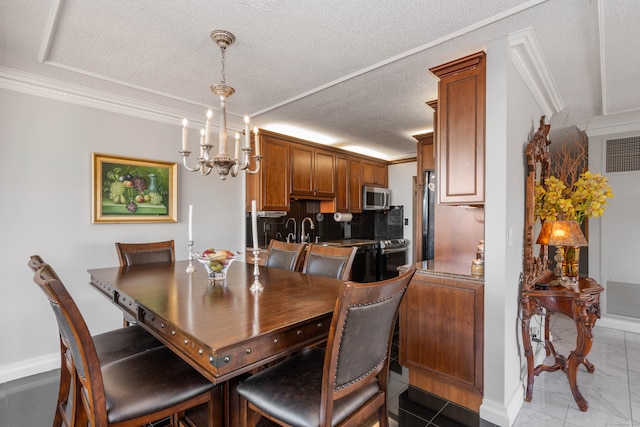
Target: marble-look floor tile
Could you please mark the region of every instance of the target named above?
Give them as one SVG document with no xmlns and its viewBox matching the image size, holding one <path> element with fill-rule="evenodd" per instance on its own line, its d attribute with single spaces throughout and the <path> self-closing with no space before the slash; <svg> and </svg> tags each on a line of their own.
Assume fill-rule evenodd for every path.
<svg viewBox="0 0 640 427">
<path fill-rule="evenodd" d="M 512 427 L 562 427 L 564 424 L 564 417 L 559 418 L 548 412 L 537 409 L 532 405 L 525 403 L 521 409 Z M 565 415 L 567 409 L 565 406 Z"/>
<path fill-rule="evenodd" d="M 8 405 L 7 401 L 6 384 L 4 383 L 0 383 L 0 427 L 8 427 L 7 420 Z"/>
<path fill-rule="evenodd" d="M 629 374 L 629 383 L 630 401 L 640 405 L 640 372 L 633 371 L 629 371 L 628 376 Z"/>
<path fill-rule="evenodd" d="M 595 408 L 591 407 L 585 412 L 580 411 L 576 403 L 572 403 L 569 408 L 564 426 L 569 427 L 632 427 L 632 423 L 631 419 L 617 416 L 615 411 L 600 410 L 600 408 Z"/>
<path fill-rule="evenodd" d="M 625 335 L 626 350 L 628 365 L 628 369 L 631 371 L 640 372 L 640 334 L 631 333 L 627 332 Z"/>
</svg>

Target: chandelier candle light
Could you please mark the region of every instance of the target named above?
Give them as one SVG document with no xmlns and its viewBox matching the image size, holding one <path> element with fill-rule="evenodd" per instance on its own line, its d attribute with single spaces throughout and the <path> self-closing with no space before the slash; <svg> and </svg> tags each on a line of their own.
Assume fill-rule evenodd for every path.
<svg viewBox="0 0 640 427">
<path fill-rule="evenodd" d="M 185 169 L 194 172 L 199 171 L 204 175 L 209 175 L 214 168 L 223 181 L 229 174 L 233 177 L 237 176 L 239 170 L 243 170 L 250 174 L 256 174 L 260 168 L 260 146 L 257 127 L 254 127 L 255 143 L 255 153 L 253 157 L 257 167 L 253 170 L 249 170 L 252 149 L 250 145 L 249 116 L 244 116 L 244 143 L 241 148 L 240 134 L 236 131 L 234 157 L 230 156 L 227 149 L 226 99 L 236 91 L 233 87 L 226 85 L 225 76 L 225 49 L 235 41 L 235 37 L 232 33 L 222 30 L 215 30 L 211 32 L 211 39 L 217 43 L 221 51 L 222 76 L 221 82 L 210 87 L 210 90 L 220 99 L 219 150 L 217 154 L 211 158 L 210 153 L 213 146 L 210 142 L 211 121 L 213 117 L 213 110 L 208 110 L 206 114 L 205 128 L 200 130 L 200 154 L 198 158 L 196 167 L 188 167 L 187 158 L 191 153 L 188 149 L 188 120 L 182 119 L 182 147 L 180 151 Z M 239 151 L 243 152 L 241 157 Z"/>
</svg>

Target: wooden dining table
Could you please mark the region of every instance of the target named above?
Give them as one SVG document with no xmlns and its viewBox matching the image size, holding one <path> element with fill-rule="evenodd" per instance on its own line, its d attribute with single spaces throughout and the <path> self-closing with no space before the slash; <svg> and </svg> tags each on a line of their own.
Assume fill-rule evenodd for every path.
<svg viewBox="0 0 640 427">
<path fill-rule="evenodd" d="M 237 261 L 232 263 L 224 281 L 211 282 L 203 265 L 196 264 L 196 272 L 186 273 L 187 261 L 179 261 L 172 264 L 152 264 L 121 267 L 89 269 L 90 283 L 125 313 L 136 319 L 139 324 L 159 339 L 184 360 L 214 383 L 225 385 L 226 425 L 237 425 L 237 399 L 234 395 L 234 386 L 242 375 L 308 346 L 321 342 L 327 337 L 335 304 L 343 281 L 336 279 L 259 266 L 259 279 L 265 289 L 261 292 L 253 292 L 249 289 L 254 280 L 254 265 Z"/>
</svg>

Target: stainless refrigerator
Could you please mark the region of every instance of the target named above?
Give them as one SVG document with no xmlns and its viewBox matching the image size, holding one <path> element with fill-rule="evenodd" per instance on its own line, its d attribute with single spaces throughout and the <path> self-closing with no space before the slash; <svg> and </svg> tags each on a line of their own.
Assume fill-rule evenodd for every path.
<svg viewBox="0 0 640 427">
<path fill-rule="evenodd" d="M 434 260 L 434 214 L 436 195 L 436 181 L 434 170 L 426 170 L 424 179 L 425 185 L 424 193 L 422 203 L 422 256 L 423 260 Z"/>
</svg>

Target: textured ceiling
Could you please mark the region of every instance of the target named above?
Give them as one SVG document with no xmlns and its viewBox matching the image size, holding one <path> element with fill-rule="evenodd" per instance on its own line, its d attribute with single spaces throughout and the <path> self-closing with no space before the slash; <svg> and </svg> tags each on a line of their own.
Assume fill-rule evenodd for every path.
<svg viewBox="0 0 640 427">
<path fill-rule="evenodd" d="M 207 107 L 217 105 L 208 87 L 220 80 L 220 51 L 208 36 L 213 29 L 230 30 L 238 39 L 226 52 L 226 81 L 237 90 L 227 103 L 231 128 L 240 128 L 242 115 L 249 114 L 254 125 L 341 147 L 365 147 L 390 160 L 415 156 L 415 140 L 412 135 L 432 129 L 432 111 L 424 102 L 437 98 L 437 80 L 427 69 L 485 48 L 490 41 L 529 27 L 533 29 L 566 109 L 558 114 L 564 124 L 585 128 L 592 116 L 640 109 L 640 86 L 634 78 L 640 68 L 640 42 L 631 30 L 640 19 L 640 8 L 635 0 L 449 0 L 348 0 L 305 1 L 295 0 L 193 0 L 185 1 L 131 0 L 4 0 L 0 6 L 0 67 L 49 78 L 115 96 L 126 97 L 173 113 L 177 126 L 183 114 L 198 125 Z"/>
</svg>

